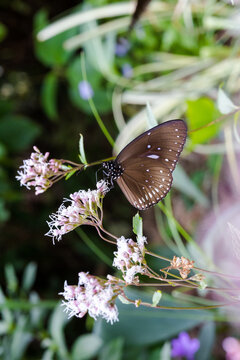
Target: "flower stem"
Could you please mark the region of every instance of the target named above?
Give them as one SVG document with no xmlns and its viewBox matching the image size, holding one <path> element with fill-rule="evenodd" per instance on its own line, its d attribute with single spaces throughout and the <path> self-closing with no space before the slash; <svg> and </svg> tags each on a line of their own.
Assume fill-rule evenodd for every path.
<svg viewBox="0 0 240 360">
<path fill-rule="evenodd" d="M 89 98 L 88 101 L 93 114 L 94 115 L 97 122 L 103 133 L 112 147 L 114 146 L 114 141 L 107 129 L 102 121 L 100 116 L 98 112 L 92 99 L 93 98 Z M 81 57 L 81 65 L 82 73 L 84 81 L 87 81 L 87 76 L 85 62 L 84 58 L 84 54 L 82 52 Z"/>
</svg>

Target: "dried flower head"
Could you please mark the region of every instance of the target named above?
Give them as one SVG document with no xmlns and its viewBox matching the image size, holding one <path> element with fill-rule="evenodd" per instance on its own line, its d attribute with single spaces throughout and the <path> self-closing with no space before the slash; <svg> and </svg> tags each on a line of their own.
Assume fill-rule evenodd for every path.
<svg viewBox="0 0 240 360">
<path fill-rule="evenodd" d="M 183 279 L 186 279 L 187 277 L 194 265 L 194 261 L 190 261 L 190 260 L 182 256 L 181 258 L 179 257 L 174 256 L 170 267 L 167 269 L 177 269 Z"/>
<path fill-rule="evenodd" d="M 121 238 L 117 239 L 117 246 L 118 250 L 114 254 L 115 257 L 113 262 L 113 266 L 117 267 L 118 269 L 122 271 L 123 276 L 124 280 L 128 283 L 139 282 L 139 280 L 136 274 L 142 274 L 146 273 L 146 269 L 145 250 L 144 243 L 146 243 L 146 238 L 143 236 L 138 236 L 137 243 L 131 239 L 126 239 L 122 236 Z"/>
<path fill-rule="evenodd" d="M 54 241 L 54 239 L 61 240 L 61 236 L 73 230 L 77 227 L 81 225 L 91 225 L 95 226 L 101 224 L 102 200 L 108 190 L 109 190 L 105 181 L 102 180 L 97 183 L 97 190 L 89 190 L 87 191 L 81 190 L 70 195 L 70 199 L 65 199 L 63 203 L 59 208 L 56 213 L 53 213 L 50 217 L 51 221 L 48 222 L 50 229 L 46 235 L 52 237 Z M 70 202 L 69 206 L 64 205 L 68 202 Z"/>
<path fill-rule="evenodd" d="M 69 318 L 73 316 L 81 318 L 88 312 L 90 316 L 96 320 L 98 316 L 102 317 L 112 324 L 118 320 L 118 310 L 115 304 L 116 297 L 122 292 L 122 289 L 117 285 L 108 280 L 101 279 L 84 272 L 79 272 L 79 282 L 77 286 L 69 286 L 65 281 L 64 288 L 64 292 L 59 294 L 63 295 L 66 301 L 63 301 L 63 304 L 67 313 L 69 314 Z"/>
</svg>

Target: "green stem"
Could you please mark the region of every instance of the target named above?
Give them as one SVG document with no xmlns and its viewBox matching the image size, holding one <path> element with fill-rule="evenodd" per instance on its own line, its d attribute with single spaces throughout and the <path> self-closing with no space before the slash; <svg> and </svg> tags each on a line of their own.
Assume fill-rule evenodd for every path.
<svg viewBox="0 0 240 360">
<path fill-rule="evenodd" d="M 93 162 L 89 164 L 87 164 L 86 163 L 85 168 L 92 166 L 98 165 L 104 163 L 102 162 L 107 162 L 115 159 L 117 157 L 111 157 L 104 159 Z"/>
<path fill-rule="evenodd" d="M 89 98 L 88 101 L 93 114 L 97 122 L 103 133 L 112 147 L 114 146 L 114 141 L 104 124 L 98 112 L 92 99 L 93 98 Z M 84 53 L 82 53 L 81 56 L 81 65 L 82 73 L 84 81 L 88 82 L 87 81 L 87 76 L 85 62 L 84 57 Z"/>
<path fill-rule="evenodd" d="M 98 248 L 95 244 L 86 234 L 81 228 L 77 228 L 76 231 L 77 233 L 88 247 L 106 264 L 109 266 L 112 266 L 112 261 L 102 250 Z"/>
</svg>

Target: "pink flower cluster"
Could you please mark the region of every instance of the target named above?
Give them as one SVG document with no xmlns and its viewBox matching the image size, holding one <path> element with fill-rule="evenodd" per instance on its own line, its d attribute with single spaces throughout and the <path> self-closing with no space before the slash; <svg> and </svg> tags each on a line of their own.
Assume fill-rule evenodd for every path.
<svg viewBox="0 0 240 360">
<path fill-rule="evenodd" d="M 118 310 L 115 301 L 117 297 L 121 291 L 119 287 L 115 284 L 110 282 L 111 281 L 101 279 L 84 272 L 79 272 L 79 281 L 78 286 L 70 286 L 65 283 L 64 288 L 64 292 L 59 294 L 63 295 L 66 301 L 63 300 L 63 304 L 67 313 L 69 314 L 69 318 L 73 316 L 81 318 L 88 312 L 90 316 L 96 320 L 99 316 L 104 318 L 108 322 L 113 323 L 118 321 Z"/>
<path fill-rule="evenodd" d="M 48 152 L 43 155 L 35 145 L 33 148 L 35 152 L 32 153 L 29 159 L 23 161 L 23 164 L 18 172 L 16 179 L 20 181 L 20 184 L 25 186 L 29 189 L 34 186 L 36 195 L 42 193 L 52 186 L 55 177 L 64 174 L 63 164 L 60 160 L 52 159 L 48 160 L 49 153 Z"/>
<path fill-rule="evenodd" d="M 101 220 L 99 216 L 99 211 L 102 212 L 102 200 L 108 190 L 107 183 L 102 180 L 97 183 L 97 190 L 89 190 L 87 191 L 81 190 L 70 195 L 70 199 L 65 199 L 63 204 L 59 208 L 56 213 L 53 213 L 50 217 L 51 221 L 47 223 L 49 224 L 50 229 L 46 235 L 52 237 L 54 241 L 54 239 L 61 240 L 61 236 L 73 230 L 77 227 L 84 224 L 87 225 L 96 225 L 100 224 Z M 70 205 L 66 206 L 65 205 L 66 202 L 70 202 Z"/>
<path fill-rule="evenodd" d="M 122 271 L 123 277 L 125 281 L 129 284 L 135 282 L 140 282 L 136 274 L 142 274 L 146 273 L 145 248 L 144 243 L 146 243 L 146 238 L 143 236 L 137 236 L 137 243 L 131 239 L 126 239 L 122 236 L 121 238 L 117 239 L 117 246 L 118 250 L 114 253 L 115 257 L 113 262 L 113 266 L 117 267 L 118 269 Z"/>
</svg>

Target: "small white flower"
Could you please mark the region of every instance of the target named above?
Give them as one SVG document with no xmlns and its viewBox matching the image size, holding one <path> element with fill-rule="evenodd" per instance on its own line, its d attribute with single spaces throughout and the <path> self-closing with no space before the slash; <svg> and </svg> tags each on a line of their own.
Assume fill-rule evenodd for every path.
<svg viewBox="0 0 240 360">
<path fill-rule="evenodd" d="M 63 295 L 66 301 L 63 301 L 63 305 L 65 306 L 65 311 L 68 313 L 69 317 L 75 316 L 78 317 L 82 317 L 88 312 L 90 316 L 94 318 L 95 320 L 99 317 L 103 317 L 106 321 L 112 323 L 118 321 L 118 310 L 115 304 L 115 300 L 121 291 L 117 285 L 109 283 L 109 281 L 98 278 L 88 274 L 88 273 L 81 272 L 79 275 L 79 282 L 78 286 L 69 286 L 65 281 L 64 288 L 64 292 L 59 294 Z"/>
<path fill-rule="evenodd" d="M 108 190 L 106 183 L 102 181 L 97 184 L 97 190 L 89 190 L 87 191 L 81 190 L 72 194 L 70 194 L 69 199 L 64 199 L 64 201 L 59 208 L 56 213 L 51 214 L 50 217 L 51 221 L 47 222 L 50 228 L 46 235 L 51 237 L 54 239 L 61 240 L 62 236 L 63 235 L 73 230 L 77 227 L 81 225 L 86 224 L 95 226 L 96 224 L 100 223 L 99 212 L 102 208 L 102 200 Z M 69 202 L 68 206 L 64 205 Z"/>
<path fill-rule="evenodd" d="M 136 274 L 144 274 L 146 271 L 145 248 L 144 245 L 146 242 L 146 238 L 142 236 L 137 238 L 137 242 L 135 242 L 131 239 L 126 239 L 122 236 L 121 238 L 117 239 L 117 246 L 118 250 L 114 254 L 115 257 L 113 262 L 113 266 L 117 267 L 118 269 L 122 271 L 123 277 L 127 283 L 131 283 L 135 281 L 138 282 L 139 280 Z"/>
<path fill-rule="evenodd" d="M 35 145 L 33 148 L 35 152 L 30 155 L 30 159 L 24 160 L 22 166 L 20 166 L 16 179 L 20 181 L 20 185 L 25 187 L 30 190 L 31 186 L 35 188 L 35 194 L 37 195 L 44 192 L 52 185 L 55 180 L 56 176 L 61 176 L 65 173 L 62 170 L 62 161 L 54 159 L 48 160 L 49 153 L 42 154 L 38 148 Z"/>
</svg>

